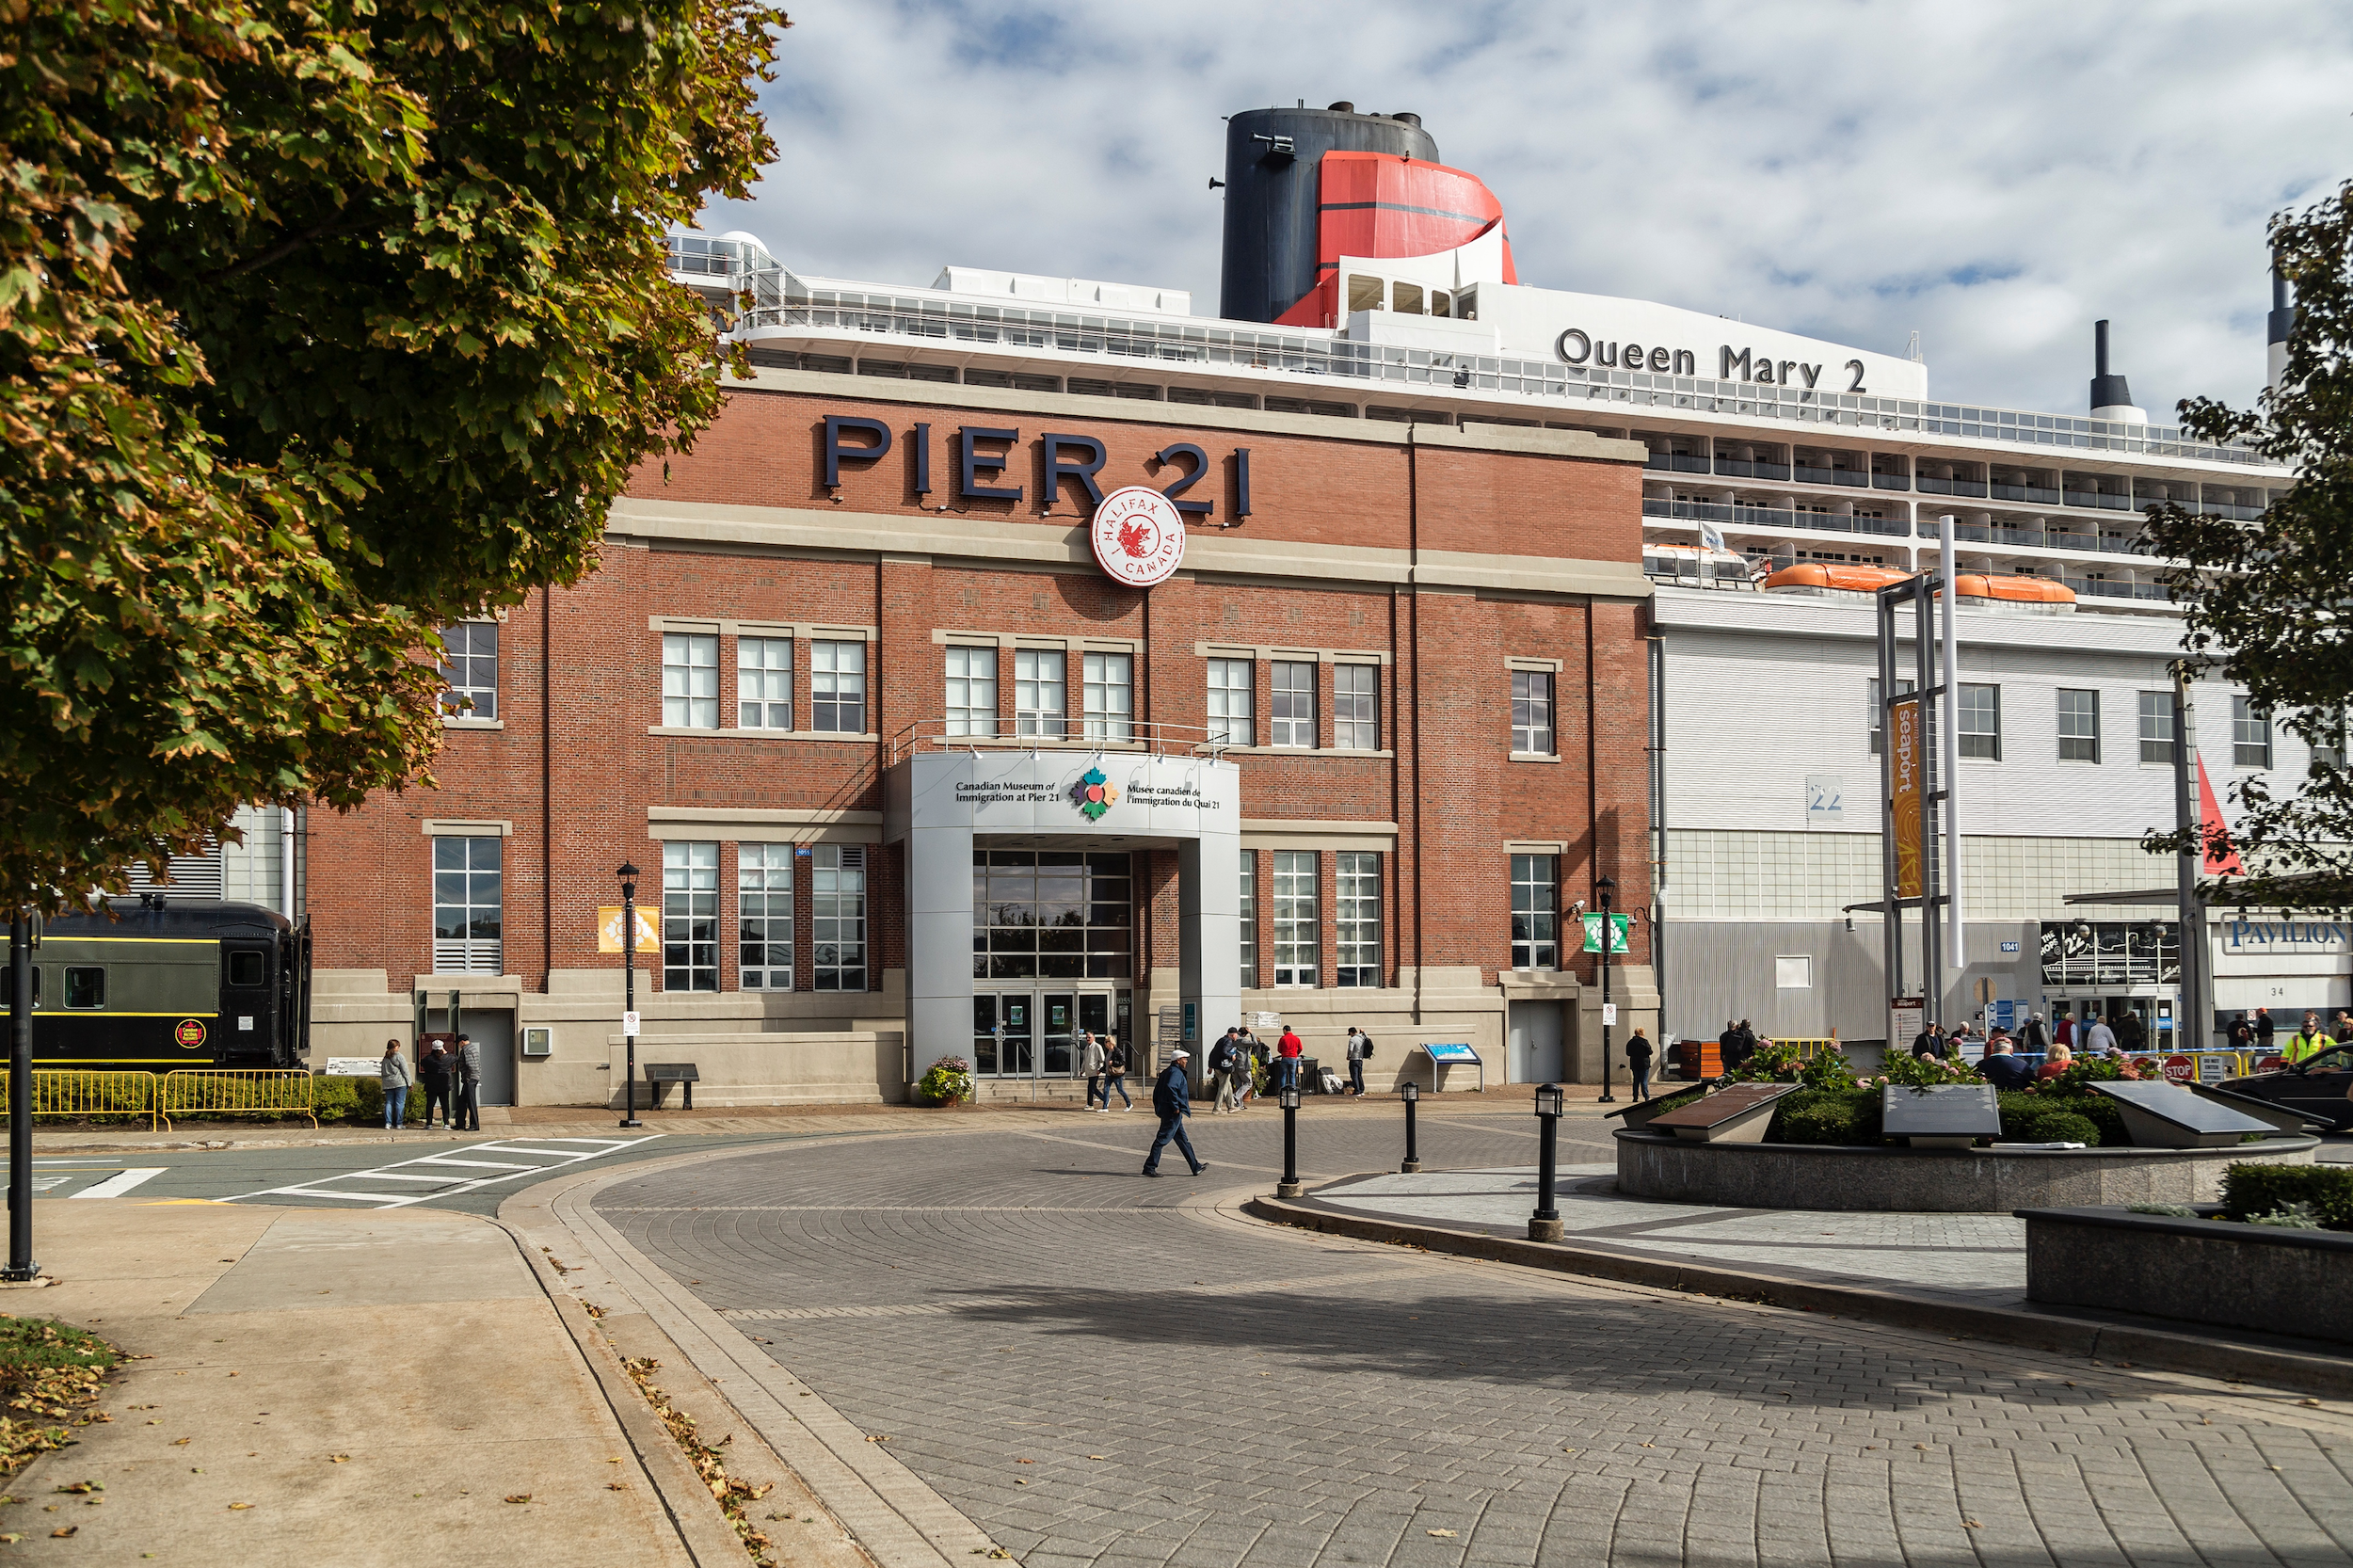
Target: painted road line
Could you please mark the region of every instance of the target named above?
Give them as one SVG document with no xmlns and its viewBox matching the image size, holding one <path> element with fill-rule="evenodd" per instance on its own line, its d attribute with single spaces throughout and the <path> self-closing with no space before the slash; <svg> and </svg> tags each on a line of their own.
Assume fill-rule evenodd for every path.
<svg viewBox="0 0 2353 1568">
<path fill-rule="evenodd" d="M 141 1184 L 163 1173 L 168 1167 L 126 1168 L 83 1191 L 70 1194 L 72 1199 L 112 1198 L 124 1195 Z"/>
<path fill-rule="evenodd" d="M 466 1146 L 456 1152 L 465 1155 L 537 1155 L 544 1163 L 518 1163 L 508 1160 L 458 1159 L 445 1154 L 423 1156 L 387 1165 L 313 1178 L 308 1182 L 242 1193 L 219 1201 L 228 1202 L 290 1197 L 318 1198 L 359 1203 L 380 1208 L 406 1207 L 456 1195 L 526 1176 L 552 1173 L 604 1155 L 616 1153 L 662 1136 L 658 1133 L 632 1139 L 540 1138 L 520 1145 L 499 1141 Z M 339 1183 L 412 1182 L 436 1186 L 434 1191 L 408 1192 L 368 1187 L 342 1188 Z M 452 1165 L 502 1173 L 471 1177 L 445 1170 Z"/>
</svg>

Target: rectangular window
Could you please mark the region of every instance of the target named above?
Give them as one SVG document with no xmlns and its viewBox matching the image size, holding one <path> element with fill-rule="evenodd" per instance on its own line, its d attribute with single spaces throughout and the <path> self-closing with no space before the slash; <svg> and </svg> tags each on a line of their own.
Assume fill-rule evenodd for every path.
<svg viewBox="0 0 2353 1568">
<path fill-rule="evenodd" d="M 1885 712 L 1881 697 L 1881 683 L 1875 677 L 1866 682 L 1866 701 L 1870 753 L 1874 756 L 1883 755 Z M 1911 680 L 1897 680 L 1897 696 L 1909 694 L 1915 690 L 1916 682 Z"/>
<path fill-rule="evenodd" d="M 14 981 L 12 965 L 0 963 L 0 1009 L 13 1010 L 14 1002 Z M 32 1005 L 37 1010 L 42 1005 L 42 968 L 35 964 L 30 969 L 31 979 Z"/>
<path fill-rule="evenodd" d="M 748 637 L 738 638 L 738 668 L 739 728 L 790 731 L 792 727 L 792 678 L 793 655 L 792 638 Z"/>
<path fill-rule="evenodd" d="M 1099 740 L 1128 740 L 1133 738 L 1131 656 L 1127 654 L 1089 652 L 1082 656 L 1085 738 Z"/>
<path fill-rule="evenodd" d="M 668 842 L 664 845 L 664 990 L 712 992 L 719 990 L 718 845 L 714 842 Z"/>
<path fill-rule="evenodd" d="M 2269 768 L 2271 764 L 2271 744 L 2270 716 L 2267 711 L 2256 708 L 2248 697 L 2234 696 L 2233 700 L 2233 756 L 2234 767 Z"/>
<path fill-rule="evenodd" d="M 1207 710 L 1209 743 L 1244 747 L 1254 744 L 1253 712 L 1254 664 L 1251 660 L 1211 659 L 1207 662 L 1208 697 Z"/>
<path fill-rule="evenodd" d="M 866 848 L 822 844 L 813 849 L 813 988 L 818 991 L 860 992 L 867 990 L 866 931 Z"/>
<path fill-rule="evenodd" d="M 2144 763 L 2171 764 L 2177 760 L 2172 692 L 2164 691 L 2143 691 L 2138 694 L 2138 729 L 2140 760 Z"/>
<path fill-rule="evenodd" d="M 739 987 L 745 990 L 790 991 L 792 987 L 794 940 L 792 912 L 793 846 L 790 844 L 739 844 L 739 904 L 737 928 L 739 943 Z"/>
<path fill-rule="evenodd" d="M 1512 676 L 1512 750 L 1518 754 L 1549 756 L 1554 754 L 1553 674 L 1546 672 L 1513 671 Z"/>
<path fill-rule="evenodd" d="M 1380 749 L 1377 699 L 1378 665 L 1335 665 L 1334 676 L 1335 748 L 1369 751 Z"/>
<path fill-rule="evenodd" d="M 949 647 L 945 651 L 945 691 L 946 734 L 952 736 L 994 736 L 997 731 L 997 650 L 993 648 Z"/>
<path fill-rule="evenodd" d="M 1318 851 L 1277 851 L 1273 852 L 1274 982 L 1275 986 L 1316 986 L 1319 959 L 1320 920 Z"/>
<path fill-rule="evenodd" d="M 1512 968 L 1515 969 L 1557 969 L 1559 966 L 1558 925 L 1558 856 L 1550 855 L 1514 855 L 1511 856 Z"/>
<path fill-rule="evenodd" d="M 2325 714 L 2316 728 L 2312 760 L 2327 767 L 2342 770 L 2345 766 L 2346 745 L 2346 714 L 2342 709 L 2331 714 Z"/>
<path fill-rule="evenodd" d="M 454 624 L 441 630 L 441 637 L 444 652 L 440 671 L 447 689 L 443 703 L 444 712 L 456 716 L 488 719 L 498 718 L 497 692 L 498 628 L 494 621 Z"/>
<path fill-rule="evenodd" d="M 2098 693 L 2093 690 L 2062 689 L 2057 694 L 2058 759 L 2064 760 L 2074 760 L 2097 763 L 2100 760 L 2099 715 Z"/>
<path fill-rule="evenodd" d="M 1051 650 L 1018 649 L 1016 654 L 1016 734 L 1059 740 L 1066 735 L 1065 654 Z"/>
<path fill-rule="evenodd" d="M 1257 851 L 1242 849 L 1240 853 L 1239 898 L 1240 984 L 1241 989 L 1257 989 L 1259 985 L 1257 936 L 1257 932 L 1256 899 L 1257 870 Z"/>
<path fill-rule="evenodd" d="M 1379 987 L 1381 968 L 1381 915 L 1382 900 L 1381 856 L 1374 852 L 1339 852 L 1336 858 L 1336 984 L 1341 987 Z"/>
<path fill-rule="evenodd" d="M 1997 685 L 1962 683 L 1957 711 L 1960 743 L 1960 757 L 1966 759 L 2000 760 L 1999 689 Z"/>
<path fill-rule="evenodd" d="M 718 725 L 717 635 L 664 633 L 663 637 L 664 726 L 674 728 L 717 728 Z"/>
<path fill-rule="evenodd" d="M 1315 705 L 1319 665 L 1313 662 L 1275 661 L 1272 666 L 1271 720 L 1271 744 L 1277 746 L 1314 747 L 1318 740 Z"/>
<path fill-rule="evenodd" d="M 64 969 L 64 1006 L 69 1009 L 103 1009 L 105 1005 L 105 970 L 104 967 L 67 966 Z"/>
<path fill-rule="evenodd" d="M 863 642 L 816 641 L 812 643 L 811 725 L 814 731 L 865 734 L 866 646 Z"/>
<path fill-rule="evenodd" d="M 438 838 L 433 840 L 434 943 L 433 968 L 436 973 L 503 973 L 502 893 L 502 840 L 495 837 Z"/>
</svg>

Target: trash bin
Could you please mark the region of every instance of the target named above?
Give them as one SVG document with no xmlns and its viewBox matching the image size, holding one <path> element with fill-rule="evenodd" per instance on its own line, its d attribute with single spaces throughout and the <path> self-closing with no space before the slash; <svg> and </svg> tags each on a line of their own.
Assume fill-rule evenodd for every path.
<svg viewBox="0 0 2353 1568">
<path fill-rule="evenodd" d="M 1303 1094 L 1321 1093 L 1321 1070 L 1318 1059 L 1302 1055 L 1298 1060 L 1299 1088 Z"/>
</svg>

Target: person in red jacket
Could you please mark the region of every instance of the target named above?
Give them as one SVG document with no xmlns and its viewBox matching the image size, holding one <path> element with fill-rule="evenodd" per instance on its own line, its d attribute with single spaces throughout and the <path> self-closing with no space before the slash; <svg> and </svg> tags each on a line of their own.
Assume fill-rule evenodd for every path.
<svg viewBox="0 0 2353 1568">
<path fill-rule="evenodd" d="M 1299 1062 L 1303 1051 L 1303 1041 L 1287 1023 L 1278 1041 L 1278 1086 L 1296 1090 L 1298 1086 Z"/>
</svg>

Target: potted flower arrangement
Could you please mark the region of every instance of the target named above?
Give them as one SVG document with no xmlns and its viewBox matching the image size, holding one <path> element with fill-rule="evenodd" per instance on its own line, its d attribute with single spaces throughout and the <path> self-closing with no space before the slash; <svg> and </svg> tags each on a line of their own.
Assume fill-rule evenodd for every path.
<svg viewBox="0 0 2353 1568">
<path fill-rule="evenodd" d="M 924 1102 L 944 1107 L 951 1107 L 970 1101 L 973 1089 L 969 1064 L 965 1058 L 950 1056 L 936 1060 L 915 1086 Z"/>
</svg>

